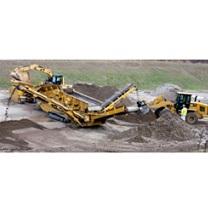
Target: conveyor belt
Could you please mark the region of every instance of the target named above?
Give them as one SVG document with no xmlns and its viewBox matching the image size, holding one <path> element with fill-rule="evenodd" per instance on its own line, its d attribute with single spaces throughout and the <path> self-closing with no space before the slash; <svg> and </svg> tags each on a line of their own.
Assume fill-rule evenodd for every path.
<svg viewBox="0 0 208 208">
<path fill-rule="evenodd" d="M 127 84 L 124 88 L 120 90 L 115 92 L 114 94 L 103 102 L 101 106 L 102 108 L 103 109 L 110 105 L 110 104 L 114 102 L 123 95 L 128 92 L 130 88 L 134 86 L 133 84 Z"/>
<path fill-rule="evenodd" d="M 117 91 L 111 96 L 103 102 L 94 98 L 88 96 L 78 92 L 74 91 L 72 91 L 74 92 L 70 95 L 88 104 L 89 107 L 88 108 L 89 111 L 99 111 L 104 109 L 110 105 L 112 103 L 117 101 L 120 97 L 128 92 L 134 85 L 132 84 L 127 84 L 124 88 L 118 91 Z"/>
<path fill-rule="evenodd" d="M 70 95 L 80 100 L 82 100 L 82 101 L 87 103 L 90 107 L 95 106 L 101 106 L 102 102 L 96 99 L 83 94 L 76 91 L 72 91 L 74 92 Z"/>
</svg>

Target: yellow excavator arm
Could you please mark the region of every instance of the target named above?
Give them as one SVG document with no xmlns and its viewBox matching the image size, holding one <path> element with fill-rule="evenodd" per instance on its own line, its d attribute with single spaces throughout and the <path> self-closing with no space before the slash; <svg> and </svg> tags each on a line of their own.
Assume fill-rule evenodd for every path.
<svg viewBox="0 0 208 208">
<path fill-rule="evenodd" d="M 22 67 L 18 67 L 13 70 L 10 74 L 11 78 L 11 81 L 21 81 L 29 83 L 31 83 L 30 74 L 29 72 L 33 70 L 42 72 L 46 74 L 49 78 L 53 76 L 53 73 L 51 69 L 49 68 L 44 67 L 36 64 L 32 64 L 32 65 Z"/>
</svg>

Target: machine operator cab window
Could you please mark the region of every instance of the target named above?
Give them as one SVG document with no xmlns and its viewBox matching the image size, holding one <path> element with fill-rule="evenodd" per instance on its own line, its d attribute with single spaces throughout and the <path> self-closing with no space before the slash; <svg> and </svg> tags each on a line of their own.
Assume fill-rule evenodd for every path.
<svg viewBox="0 0 208 208">
<path fill-rule="evenodd" d="M 183 107 L 184 104 L 188 109 L 190 106 L 191 101 L 192 97 L 192 94 L 188 93 L 183 93 L 183 92 L 181 93 L 177 93 L 176 104 L 175 102 L 175 107 L 177 111 L 177 112 L 181 110 Z"/>
<path fill-rule="evenodd" d="M 49 82 L 56 85 L 62 85 L 63 83 L 63 75 L 54 75 L 48 79 L 48 83 Z"/>
</svg>

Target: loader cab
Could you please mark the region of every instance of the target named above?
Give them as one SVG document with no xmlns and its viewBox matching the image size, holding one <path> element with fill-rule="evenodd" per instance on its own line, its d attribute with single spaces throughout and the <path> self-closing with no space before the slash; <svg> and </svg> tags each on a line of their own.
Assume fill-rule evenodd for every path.
<svg viewBox="0 0 208 208">
<path fill-rule="evenodd" d="M 190 106 L 191 101 L 192 97 L 192 94 L 190 93 L 178 92 L 177 95 L 175 105 L 176 111 L 179 112 L 183 107 L 184 104 L 188 109 Z"/>
<path fill-rule="evenodd" d="M 48 83 L 49 82 L 56 85 L 61 85 L 65 82 L 64 81 L 63 75 L 54 75 L 48 79 Z"/>
</svg>

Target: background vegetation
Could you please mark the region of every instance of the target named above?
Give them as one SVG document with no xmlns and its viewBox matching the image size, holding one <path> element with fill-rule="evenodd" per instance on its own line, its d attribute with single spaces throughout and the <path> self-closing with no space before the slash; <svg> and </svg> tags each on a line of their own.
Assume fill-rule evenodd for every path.
<svg viewBox="0 0 208 208">
<path fill-rule="evenodd" d="M 49 61 L 45 60 L 39 61 L 26 61 L 22 60 L 16 61 L 2 60 L 0 63 L 0 88 L 6 88 L 10 87 L 9 74 L 11 70 L 18 66 L 22 66 L 34 63 L 49 67 L 56 73 L 64 75 L 66 83 L 72 84 L 76 82 L 87 82 L 102 85 L 110 85 L 118 87 L 121 87 L 127 83 L 134 83 L 141 89 L 153 89 L 161 84 L 168 83 L 176 84 L 185 89 L 200 90 L 208 89 L 208 64 L 206 63 L 175 61 L 149 61 L 151 60 L 143 61 Z M 33 72 L 34 83 L 38 83 L 45 78 L 43 74 L 35 72 Z"/>
</svg>

